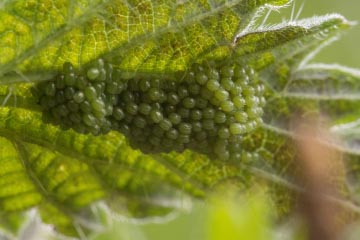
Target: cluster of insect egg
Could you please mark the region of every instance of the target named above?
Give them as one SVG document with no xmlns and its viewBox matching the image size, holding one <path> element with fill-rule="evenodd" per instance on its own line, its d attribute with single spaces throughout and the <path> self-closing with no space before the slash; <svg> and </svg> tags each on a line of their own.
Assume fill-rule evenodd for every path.
<svg viewBox="0 0 360 240">
<path fill-rule="evenodd" d="M 64 74 L 58 76 L 55 80 L 42 83 L 36 87 L 40 103 L 51 122 L 56 123 L 65 128 L 71 128 L 81 133 L 104 134 L 111 130 L 116 130 L 127 136 L 132 147 L 139 149 L 146 153 L 155 153 L 175 151 L 181 152 L 186 149 L 191 149 L 221 159 L 236 159 L 241 158 L 242 151 L 239 145 L 243 135 L 255 129 L 261 121 L 265 99 L 263 95 L 264 87 L 257 79 L 255 72 L 250 68 L 246 68 L 236 65 L 214 63 L 206 65 L 193 65 L 188 72 L 179 74 L 180 81 L 142 77 L 126 80 L 120 77 L 121 73 L 118 69 L 113 69 L 111 65 L 100 59 L 96 64 L 88 69 L 85 75 L 77 75 L 69 63 L 64 63 Z"/>
<path fill-rule="evenodd" d="M 112 72 L 112 65 L 103 63 L 105 61 L 99 60 L 96 65 L 88 70 L 86 75 L 76 74 L 71 63 L 64 63 L 63 68 L 63 74 L 58 75 L 54 80 L 39 83 L 33 90 L 34 94 L 38 96 L 39 102 L 45 114 L 46 120 L 59 125 L 65 129 L 71 128 L 80 133 L 91 133 L 94 135 L 104 134 L 108 132 L 112 129 L 109 117 L 114 114 L 114 107 L 117 102 L 117 95 L 127 87 L 123 86 L 118 88 L 110 87 L 117 83 L 111 81 L 111 77 L 108 73 Z"/>
</svg>

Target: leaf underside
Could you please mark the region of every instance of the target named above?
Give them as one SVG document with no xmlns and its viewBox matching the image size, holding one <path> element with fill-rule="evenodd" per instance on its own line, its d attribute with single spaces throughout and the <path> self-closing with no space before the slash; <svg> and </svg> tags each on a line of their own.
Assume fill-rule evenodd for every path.
<svg viewBox="0 0 360 240">
<path fill-rule="evenodd" d="M 25 1 L 6 1 L 0 10 L 0 189 L 0 226 L 10 233 L 16 234 L 21 225 L 25 210 L 36 207 L 44 222 L 54 225 L 55 229 L 63 234 L 78 237 L 90 230 L 90 225 L 81 220 L 85 216 L 93 216 L 92 203 L 103 200 L 112 211 L 134 217 L 141 217 L 163 215 L 172 211 L 185 196 L 204 197 L 210 192 L 230 183 L 235 185 L 241 190 L 254 185 L 261 179 L 268 181 L 270 191 L 274 191 L 280 202 L 287 198 L 282 188 L 291 186 L 292 174 L 297 169 L 293 161 L 295 152 L 290 143 L 293 136 L 287 129 L 293 113 L 300 110 L 305 113 L 314 111 L 326 113 L 331 118 L 331 131 L 343 133 L 344 145 L 328 143 L 344 152 L 350 184 L 343 179 L 338 182 L 345 194 L 356 193 L 359 180 L 357 136 L 354 132 L 358 129 L 360 77 L 359 71 L 342 67 L 319 64 L 307 65 L 313 53 L 339 35 L 339 31 L 352 25 L 341 16 L 336 14 L 289 22 L 269 27 L 256 24 L 256 17 L 267 8 L 274 8 L 287 4 L 285 0 L 256 0 L 167 1 L 143 0 L 139 1 L 83 0 L 79 1 L 65 0 Z M 237 164 L 214 160 L 194 152 L 147 155 L 131 148 L 124 136 L 116 132 L 101 136 L 82 135 L 70 130 L 65 131 L 43 122 L 42 115 L 29 89 L 34 83 L 50 79 L 60 70 L 63 63 L 68 61 L 81 71 L 89 63 L 98 57 L 102 57 L 124 72 L 124 77 L 129 78 L 143 74 L 157 77 L 170 76 L 179 71 L 184 71 L 193 63 L 225 58 L 255 69 L 268 89 L 263 126 L 245 136 L 242 147 L 253 155 Z M 286 204 L 278 207 L 281 212 L 290 211 Z"/>
</svg>

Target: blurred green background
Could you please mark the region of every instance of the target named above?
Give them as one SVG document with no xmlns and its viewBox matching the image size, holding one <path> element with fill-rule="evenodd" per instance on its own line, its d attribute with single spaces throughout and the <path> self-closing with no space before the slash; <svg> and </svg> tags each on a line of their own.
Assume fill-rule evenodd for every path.
<svg viewBox="0 0 360 240">
<path fill-rule="evenodd" d="M 264 202 L 266 205 L 266 200 L 261 200 L 256 200 L 254 204 L 250 206 L 245 204 L 240 200 L 224 207 L 222 202 L 214 207 L 203 203 L 195 203 L 194 208 L 189 212 L 180 213 L 174 219 L 162 223 L 136 224 L 124 221 L 120 221 L 114 222 L 113 228 L 109 231 L 101 234 L 94 238 L 96 240 L 110 240 L 114 239 L 119 240 L 219 240 L 252 239 L 256 240 L 265 239 L 295 239 L 288 230 L 276 232 L 281 235 L 271 237 L 267 227 L 271 225 L 267 224 L 267 214 L 268 210 L 264 208 Z M 344 33 L 341 39 L 329 46 L 325 48 L 315 57 L 314 62 L 337 63 L 351 67 L 360 68 L 360 26 L 356 25 L 350 30 Z M 360 22 L 360 0 L 309 0 L 305 1 L 296 1 L 295 13 L 299 10 L 303 2 L 304 8 L 300 15 L 300 19 L 329 13 L 339 13 L 345 16 L 348 20 Z M 292 6 L 287 9 L 283 10 L 279 13 L 273 12 L 270 18 L 275 19 L 290 18 Z M 221 215 L 223 220 L 214 227 L 216 220 L 213 218 Z M 221 232 L 230 234 L 225 237 L 217 237 L 216 233 L 221 233 Z M 262 234 L 264 231 L 268 233 L 267 237 L 263 238 Z M 235 213 L 235 217 L 226 214 L 230 212 Z M 257 222 L 263 223 L 262 227 L 257 226 Z M 236 232 L 234 229 L 242 229 L 241 233 Z M 296 239 L 302 239 L 299 235 Z"/>
<path fill-rule="evenodd" d="M 344 33 L 341 39 L 334 43 L 330 46 L 326 47 L 316 58 L 317 62 L 318 61 L 329 63 L 338 63 L 352 67 L 360 68 L 360 26 L 356 25 L 350 30 Z M 296 9 L 299 9 L 302 3 L 304 2 L 304 8 L 300 16 L 301 18 L 306 17 L 310 17 L 316 15 L 331 13 L 339 13 L 346 17 L 348 20 L 360 22 L 360 0 L 306 0 L 304 1 L 296 1 Z"/>
</svg>

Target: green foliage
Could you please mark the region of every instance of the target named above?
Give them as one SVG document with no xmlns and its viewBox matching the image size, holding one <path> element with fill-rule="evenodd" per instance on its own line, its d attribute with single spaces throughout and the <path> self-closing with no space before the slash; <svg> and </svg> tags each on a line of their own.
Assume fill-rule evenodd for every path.
<svg viewBox="0 0 360 240">
<path fill-rule="evenodd" d="M 300 109 L 305 113 L 327 111 L 334 123 L 333 129 L 345 128 L 350 131 L 359 125 L 349 123 L 358 117 L 357 84 L 360 74 L 346 68 L 307 64 L 315 51 L 338 35 L 341 30 L 349 28 L 352 24 L 337 14 L 290 22 L 268 27 L 257 24 L 256 19 L 265 9 L 282 7 L 287 0 L 173 1 L 136 0 L 132 1 L 88 0 L 75 1 L 67 0 L 14 1 L 10 0 L 3 3 L 0 10 L 0 141 L 0 225 L 16 236 L 25 210 L 36 207 L 43 221 L 53 225 L 57 231 L 67 235 L 80 237 L 93 229 L 93 222 L 97 222 L 92 203 L 102 200 L 114 212 L 133 217 L 164 216 L 178 207 L 177 201 L 185 194 L 195 197 L 204 197 L 214 190 L 231 183 L 241 190 L 264 179 L 269 183 L 278 198 L 289 199 L 284 206 L 289 206 L 291 202 L 282 187 L 292 187 L 292 173 L 297 170 L 293 163 L 294 151 L 290 145 L 292 135 L 286 128 L 294 112 Z M 223 161 L 228 157 L 226 152 L 214 150 L 217 154 L 210 159 L 205 147 L 192 150 L 191 146 L 184 146 L 179 153 L 156 149 L 152 154 L 146 154 L 136 149 L 132 140 L 142 136 L 125 137 L 124 130 L 111 127 L 116 123 L 128 120 L 131 113 L 149 115 L 154 125 L 154 135 L 165 129 L 168 139 L 179 137 L 170 127 L 174 124 L 179 124 L 177 131 L 188 136 L 190 129 L 202 128 L 197 122 L 200 115 L 213 120 L 202 122 L 202 127 L 210 129 L 214 123 L 220 126 L 213 141 L 238 134 L 242 139 L 231 146 L 244 152 L 235 162 Z M 233 108 L 241 109 L 250 102 L 251 89 L 239 98 L 229 79 L 218 81 L 204 81 L 210 75 L 201 73 L 195 82 L 185 83 L 196 65 L 219 71 L 209 63 L 224 61 L 232 66 L 239 66 L 243 69 L 254 69 L 251 86 L 265 85 L 266 106 L 257 127 L 238 125 L 251 113 L 256 121 L 262 114 L 252 108 L 232 113 Z M 199 89 L 215 90 L 211 109 L 190 112 L 195 100 L 184 95 L 183 106 L 172 115 L 156 110 L 146 101 L 119 107 L 112 104 L 110 95 L 117 96 L 122 92 L 122 81 L 138 89 L 148 90 L 149 98 L 158 101 L 160 88 L 148 89 L 147 82 L 136 79 L 155 80 L 175 86 L 178 90 L 176 94 L 167 93 L 169 105 L 179 100 L 179 95 L 187 91 L 197 96 Z M 329 144 L 345 152 L 349 167 L 349 176 L 358 180 L 358 151 L 354 150 L 355 137 L 343 134 L 347 145 Z M 121 82 L 107 78 L 103 68 L 92 64 L 100 58 L 111 64 Z M 51 111 L 54 99 L 58 100 L 67 99 L 67 105 Z M 44 113 L 49 110 L 55 116 L 60 115 L 57 127 Z M 80 122 L 90 128 L 83 131 L 63 119 Z M 71 112 L 84 114 L 80 117 L 64 118 Z M 138 118 L 134 123 L 138 129 L 145 123 Z M 30 90 L 35 86 L 40 90 L 40 98 Z M 98 85 L 97 80 L 107 80 L 106 86 Z M 352 190 L 357 189 L 358 181 L 352 181 Z M 343 181 L 344 193 L 348 193 L 347 183 Z M 77 106 L 86 100 L 89 106 Z M 235 120 L 229 123 L 229 113 Z M 281 212 L 288 212 L 290 207 L 285 207 Z M 86 79 L 96 81 L 87 85 Z M 261 84 L 253 80 L 257 75 Z M 98 136 L 78 132 L 91 132 Z M 220 76 L 228 74 L 223 69 Z M 227 102 L 229 95 L 235 98 Z"/>
<path fill-rule="evenodd" d="M 265 239 L 277 239 L 275 232 L 271 228 L 272 211 L 271 204 L 264 193 L 253 193 L 246 196 L 237 194 L 229 190 L 226 196 L 221 196 L 213 197 L 205 204 L 197 202 L 194 208 L 191 212 L 179 212 L 175 218 L 171 218 L 162 222 L 142 224 L 140 221 L 136 224 L 127 222 L 120 219 L 115 220 L 110 223 L 111 227 L 104 231 L 94 236 L 93 240 L 130 239 L 146 239 L 150 240 L 161 239 L 169 239 L 180 240 L 184 239 L 193 240 L 218 240 L 227 239 L 231 240 L 246 239 L 260 240 Z"/>
<path fill-rule="evenodd" d="M 227 239 L 231 240 L 242 239 L 250 239 L 259 240 L 272 239 L 270 229 L 266 229 L 270 226 L 269 209 L 268 210 L 269 205 L 265 201 L 266 198 L 255 195 L 246 200 L 239 197 L 235 198 L 217 200 L 216 202 L 210 211 L 209 221 L 210 221 L 208 240 L 214 240 Z"/>
</svg>

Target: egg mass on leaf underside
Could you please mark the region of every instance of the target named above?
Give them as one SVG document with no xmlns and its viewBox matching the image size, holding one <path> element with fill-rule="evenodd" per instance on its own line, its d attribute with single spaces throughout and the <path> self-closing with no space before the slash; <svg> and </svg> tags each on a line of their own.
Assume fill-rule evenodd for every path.
<svg viewBox="0 0 360 240">
<path fill-rule="evenodd" d="M 176 151 L 181 152 L 188 148 L 215 158 L 237 160 L 241 159 L 243 152 L 240 146 L 243 135 L 255 129 L 262 121 L 263 108 L 265 104 L 264 87 L 259 81 L 253 69 L 235 64 L 212 62 L 204 64 L 193 64 L 187 72 L 176 73 L 175 79 L 182 79 L 178 81 L 164 78 L 144 77 L 138 77 L 131 79 L 125 79 L 121 77 L 121 71 L 100 58 L 96 63 L 87 68 L 81 73 L 77 73 L 71 63 L 66 62 L 63 66 L 63 72 L 54 79 L 37 84 L 33 89 L 43 110 L 45 119 L 50 123 L 59 125 L 64 129 L 72 129 L 80 133 L 98 135 L 107 133 L 112 130 L 119 131 L 127 137 L 132 147 L 140 150 L 145 153 L 156 153 Z"/>
</svg>

